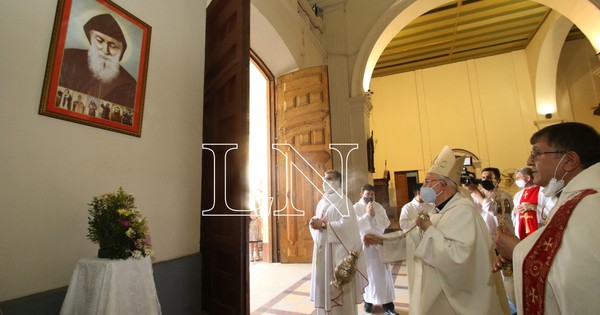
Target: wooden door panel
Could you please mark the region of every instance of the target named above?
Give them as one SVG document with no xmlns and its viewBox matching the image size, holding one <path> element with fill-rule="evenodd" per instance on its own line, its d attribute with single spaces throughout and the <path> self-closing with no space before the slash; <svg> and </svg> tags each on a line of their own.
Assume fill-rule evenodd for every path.
<svg viewBox="0 0 600 315">
<path fill-rule="evenodd" d="M 212 209 L 209 217 L 204 212 L 201 221 L 202 287 L 202 309 L 209 314 L 249 314 L 249 284 L 247 251 L 248 237 L 248 223 L 246 217 L 227 216 L 232 213 L 225 203 L 225 195 L 229 206 L 238 209 L 247 209 L 245 198 L 246 182 L 245 177 L 246 161 L 248 154 L 248 141 L 249 125 L 247 119 L 248 112 L 249 60 L 249 0 L 213 0 L 207 9 L 205 76 L 203 126 L 203 144 L 234 143 L 238 145 L 237 149 L 227 154 L 227 169 L 225 173 L 225 152 L 232 146 L 213 146 L 210 150 L 203 150 L 202 181 L 202 210 Z M 227 181 L 227 195 L 223 186 Z M 214 172 L 213 162 L 216 166 Z"/>
<path fill-rule="evenodd" d="M 302 70 L 277 78 L 277 106 L 275 120 L 278 143 L 291 145 L 293 149 L 285 146 L 281 147 L 282 153 L 277 153 L 277 200 L 277 209 L 284 210 L 277 216 L 278 238 L 281 262 L 311 262 L 313 242 L 308 229 L 308 223 L 314 212 L 321 195 L 311 182 L 321 187 L 321 177 L 325 170 L 331 169 L 333 165 L 329 145 L 331 140 L 327 75 L 327 67 L 321 66 Z M 286 167 L 286 155 L 288 159 L 288 165 L 297 165 L 294 167 Z M 289 189 L 285 184 L 289 182 Z"/>
</svg>

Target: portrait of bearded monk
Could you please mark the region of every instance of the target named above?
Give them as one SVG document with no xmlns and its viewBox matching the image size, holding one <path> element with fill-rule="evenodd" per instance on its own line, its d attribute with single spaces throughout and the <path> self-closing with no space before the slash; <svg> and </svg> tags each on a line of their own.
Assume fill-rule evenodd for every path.
<svg viewBox="0 0 600 315">
<path fill-rule="evenodd" d="M 123 31 L 113 16 L 109 14 L 102 14 L 91 18 L 83 27 L 86 36 L 90 45 L 89 50 L 71 48 L 65 49 L 64 53 L 59 81 L 59 85 L 103 100 L 132 108 L 134 107 L 136 88 L 136 80 L 124 69 L 120 63 L 127 48 L 127 44 Z"/>
</svg>

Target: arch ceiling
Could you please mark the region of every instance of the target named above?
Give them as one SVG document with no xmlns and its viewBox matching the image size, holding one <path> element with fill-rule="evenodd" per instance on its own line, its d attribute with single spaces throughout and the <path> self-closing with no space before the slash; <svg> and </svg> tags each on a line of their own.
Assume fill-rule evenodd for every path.
<svg viewBox="0 0 600 315">
<path fill-rule="evenodd" d="M 379 77 L 467 60 L 525 49 L 552 10 L 539 2 L 524 0 L 454 0 L 435 8 L 416 18 L 397 33 L 385 48 L 377 61 L 372 77 Z M 583 34 L 575 25 L 566 40 L 584 38 Z"/>
</svg>

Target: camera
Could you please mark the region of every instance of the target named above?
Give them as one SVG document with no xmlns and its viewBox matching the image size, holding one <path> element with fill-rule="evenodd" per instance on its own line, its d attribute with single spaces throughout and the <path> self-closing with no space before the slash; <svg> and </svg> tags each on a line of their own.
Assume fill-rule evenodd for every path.
<svg viewBox="0 0 600 315">
<path fill-rule="evenodd" d="M 477 179 L 475 173 L 468 171 L 466 167 L 463 167 L 460 177 L 460 183 L 463 184 L 470 184 L 472 183 L 477 185 L 481 183 L 481 179 Z"/>
</svg>

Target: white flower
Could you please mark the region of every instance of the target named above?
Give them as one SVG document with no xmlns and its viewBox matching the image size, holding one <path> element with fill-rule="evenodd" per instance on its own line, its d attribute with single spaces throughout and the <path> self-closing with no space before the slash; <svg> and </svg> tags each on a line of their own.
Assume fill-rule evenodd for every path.
<svg viewBox="0 0 600 315">
<path fill-rule="evenodd" d="M 133 250 L 132 257 L 136 259 L 140 259 L 142 256 L 142 252 L 139 250 L 135 250 L 134 252 Z"/>
</svg>

